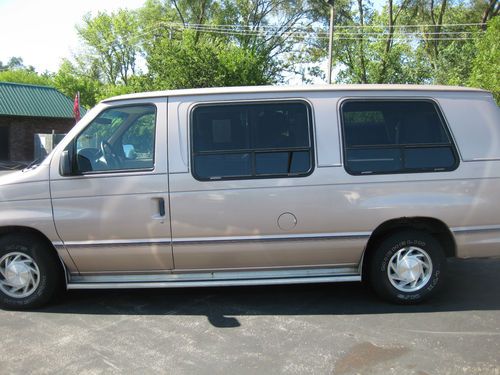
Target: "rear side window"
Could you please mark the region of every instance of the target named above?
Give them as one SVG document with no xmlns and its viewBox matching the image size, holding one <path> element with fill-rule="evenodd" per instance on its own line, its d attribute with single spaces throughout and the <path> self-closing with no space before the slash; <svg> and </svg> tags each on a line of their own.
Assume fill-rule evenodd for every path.
<svg viewBox="0 0 500 375">
<path fill-rule="evenodd" d="M 202 105 L 195 108 L 192 113 L 191 129 L 192 139 L 192 169 L 194 177 L 200 180 L 240 179 L 255 178 L 289 177 L 309 175 L 313 168 L 311 116 L 309 106 L 302 102 L 292 102 L 280 103 L 267 103 Z"/>
<path fill-rule="evenodd" d="M 456 151 L 437 106 L 430 101 L 400 101 L 350 100 L 343 103 L 341 110 L 343 134 L 345 168 L 351 174 L 357 175 L 364 174 L 407 173 L 454 170 L 458 165 L 458 159 Z"/>
</svg>

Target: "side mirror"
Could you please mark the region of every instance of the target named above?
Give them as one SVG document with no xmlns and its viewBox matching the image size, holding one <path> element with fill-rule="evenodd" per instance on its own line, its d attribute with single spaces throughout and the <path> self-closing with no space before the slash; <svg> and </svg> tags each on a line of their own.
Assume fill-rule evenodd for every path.
<svg viewBox="0 0 500 375">
<path fill-rule="evenodd" d="M 60 173 L 63 176 L 71 176 L 72 174 L 71 160 L 70 155 L 68 150 L 64 150 L 61 155 L 60 159 L 60 163 L 59 167 Z"/>
</svg>

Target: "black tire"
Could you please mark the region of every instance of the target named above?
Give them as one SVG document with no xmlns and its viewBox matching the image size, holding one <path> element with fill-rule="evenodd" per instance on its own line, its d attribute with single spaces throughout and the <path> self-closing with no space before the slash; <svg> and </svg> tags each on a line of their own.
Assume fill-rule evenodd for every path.
<svg viewBox="0 0 500 375">
<path fill-rule="evenodd" d="M 13 310 L 24 310 L 39 307 L 49 302 L 61 288 L 61 268 L 58 258 L 52 249 L 41 239 L 30 234 L 11 234 L 0 237 L 0 267 L 3 267 L 1 260 L 7 258 L 9 254 L 18 253 L 23 254 L 32 259 L 38 268 L 39 274 L 37 278 L 36 289 L 34 283 L 32 293 L 24 297 L 14 297 L 10 295 L 0 285 L 0 307 L 4 309 Z M 5 281 L 5 277 L 0 273 L 0 280 Z"/>
<path fill-rule="evenodd" d="M 389 301 L 401 304 L 415 304 L 423 301 L 436 293 L 443 284 L 446 260 L 441 244 L 433 236 L 426 232 L 415 230 L 406 230 L 393 233 L 381 241 L 372 254 L 368 268 L 367 276 L 371 286 L 380 297 Z M 413 248 L 416 254 L 428 264 L 430 259 L 431 267 L 424 268 L 432 271 L 427 273 L 428 277 L 423 277 L 424 272 L 415 287 L 419 290 L 410 290 L 411 285 L 404 285 L 408 280 L 398 281 L 394 278 L 400 275 L 394 272 L 389 270 L 391 259 L 394 265 L 397 260 L 397 253 L 403 249 L 409 249 L 409 246 Z M 392 274 L 392 283 L 388 273 Z M 405 288 L 409 290 L 400 290 Z M 394 285 L 398 285 L 399 289 Z M 403 253 L 408 250 L 403 250 Z"/>
</svg>

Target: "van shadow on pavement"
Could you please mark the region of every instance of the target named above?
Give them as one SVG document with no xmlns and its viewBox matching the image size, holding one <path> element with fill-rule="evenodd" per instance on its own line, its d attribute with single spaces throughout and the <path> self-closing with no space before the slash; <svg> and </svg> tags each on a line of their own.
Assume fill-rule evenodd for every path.
<svg viewBox="0 0 500 375">
<path fill-rule="evenodd" d="M 500 310 L 500 259 L 476 259 L 474 260 L 450 260 L 448 266 L 448 275 L 444 288 L 433 298 L 422 304 L 414 306 L 403 306 L 391 304 L 380 300 L 366 287 L 360 283 L 347 283 L 244 287 L 125 290 L 101 290 L 69 291 L 61 300 L 37 311 L 41 313 L 116 315 L 189 315 L 206 316 L 211 324 L 217 327 L 238 327 L 240 322 L 232 316 L 261 315 L 337 315 L 409 313 L 419 313 L 478 310 Z"/>
</svg>

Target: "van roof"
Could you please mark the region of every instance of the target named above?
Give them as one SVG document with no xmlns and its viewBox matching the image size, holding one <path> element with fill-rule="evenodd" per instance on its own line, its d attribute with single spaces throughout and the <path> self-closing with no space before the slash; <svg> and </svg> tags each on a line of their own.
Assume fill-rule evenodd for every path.
<svg viewBox="0 0 500 375">
<path fill-rule="evenodd" d="M 147 92 L 117 96 L 103 100 L 103 102 L 110 102 L 118 100 L 137 99 L 160 97 L 174 97 L 179 96 L 202 95 L 252 93 L 292 92 L 310 92 L 333 91 L 418 91 L 441 92 L 463 92 L 488 93 L 488 91 L 480 89 L 455 86 L 425 85 L 413 85 L 399 84 L 395 85 L 385 84 L 353 84 L 351 85 L 315 85 L 293 86 L 253 86 L 231 87 L 201 88 L 191 89 L 171 90 Z"/>
</svg>

